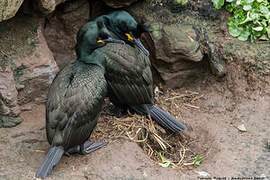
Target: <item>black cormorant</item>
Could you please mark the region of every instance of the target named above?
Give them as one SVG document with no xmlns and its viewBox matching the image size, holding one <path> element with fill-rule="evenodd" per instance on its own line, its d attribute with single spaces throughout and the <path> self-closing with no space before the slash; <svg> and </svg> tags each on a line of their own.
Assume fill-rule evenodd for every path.
<svg viewBox="0 0 270 180">
<path fill-rule="evenodd" d="M 167 129 L 173 132 L 181 131 L 186 129 L 186 126 L 177 120 L 172 116 L 154 104 L 153 84 L 150 59 L 148 57 L 149 53 L 138 39 L 143 32 L 147 32 L 148 30 L 147 26 L 143 25 L 138 25 L 134 18 L 130 14 L 125 11 L 116 11 L 98 18 L 103 21 L 108 30 L 120 39 L 124 40 L 128 45 L 122 45 L 118 44 L 108 45 L 100 50 L 105 54 L 106 60 L 105 77 L 108 84 L 108 92 L 110 99 L 113 103 L 115 105 L 122 108 L 124 107 L 128 107 L 141 114 L 148 114 L 162 126 Z"/>
<path fill-rule="evenodd" d="M 78 39 L 76 51 L 78 56 L 76 61 L 67 66 L 57 74 L 50 87 L 46 107 L 46 127 L 47 139 L 51 147 L 44 160 L 41 166 L 36 173 L 36 177 L 44 178 L 50 174 L 53 168 L 60 160 L 63 154 L 78 153 L 87 154 L 105 145 L 105 142 L 89 142 L 88 140 L 97 123 L 107 91 L 107 84 L 104 75 L 105 71 L 104 67 L 105 59 L 99 52 L 99 48 L 104 47 L 105 44 L 111 42 L 121 43 L 122 41 L 112 39 L 103 29 L 103 24 L 99 22 L 93 21 L 88 24 L 88 30 L 79 35 L 82 39 Z M 83 39 L 87 39 L 87 45 L 81 40 Z"/>
</svg>

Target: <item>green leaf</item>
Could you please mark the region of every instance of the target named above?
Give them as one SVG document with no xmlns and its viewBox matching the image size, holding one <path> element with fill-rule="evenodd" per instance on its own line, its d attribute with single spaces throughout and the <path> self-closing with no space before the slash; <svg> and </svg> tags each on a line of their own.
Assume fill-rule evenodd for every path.
<svg viewBox="0 0 270 180">
<path fill-rule="evenodd" d="M 165 167 L 169 167 L 170 166 L 170 162 L 162 162 L 164 163 L 159 163 L 160 166 Z"/>
<path fill-rule="evenodd" d="M 233 7 L 233 6 L 229 4 L 230 5 L 226 5 L 226 7 L 225 7 L 227 11 L 232 12 L 234 8 Z"/>
<path fill-rule="evenodd" d="M 216 9 L 220 9 L 224 4 L 224 0 L 212 0 L 213 4 Z"/>
<path fill-rule="evenodd" d="M 229 27 L 229 33 L 234 37 L 238 37 L 241 33 L 242 29 L 234 25 L 230 26 Z"/>
<path fill-rule="evenodd" d="M 242 41 L 246 41 L 250 37 L 251 42 L 253 42 L 257 39 L 266 40 L 270 39 L 270 0 L 212 0 L 214 7 L 218 9 L 224 5 L 224 1 L 226 1 L 225 9 L 229 12 L 233 13 L 233 17 L 228 19 L 228 31 L 232 36 L 237 38 Z"/>
<path fill-rule="evenodd" d="M 266 31 L 269 39 L 270 37 L 270 24 L 267 28 L 266 26 Z"/>
<path fill-rule="evenodd" d="M 199 166 L 201 161 L 201 157 L 198 155 L 196 155 L 194 163 L 194 165 Z"/>
<path fill-rule="evenodd" d="M 266 34 L 264 34 L 258 39 L 263 40 L 269 40 L 269 39 Z"/>
<path fill-rule="evenodd" d="M 243 8 L 245 11 L 248 11 L 252 9 L 252 6 L 250 5 L 244 5 Z"/>
<path fill-rule="evenodd" d="M 253 27 L 252 29 L 256 31 L 262 31 L 263 29 L 263 27 L 259 26 L 257 27 Z"/>
<path fill-rule="evenodd" d="M 246 31 L 242 31 L 240 35 L 238 37 L 239 40 L 243 41 L 247 41 L 251 33 L 247 30 Z"/>
<path fill-rule="evenodd" d="M 168 166 L 175 164 L 173 163 L 169 160 L 162 156 L 160 152 L 159 154 L 160 158 L 162 162 L 159 163 L 160 166 L 165 167 L 170 167 Z"/>
<path fill-rule="evenodd" d="M 254 11 L 250 13 L 250 17 L 252 20 L 256 20 L 260 18 L 260 14 L 255 11 Z"/>
<path fill-rule="evenodd" d="M 261 13 L 267 18 L 265 19 L 270 19 L 270 12 L 268 8 L 269 7 L 261 6 L 260 9 Z"/>
</svg>

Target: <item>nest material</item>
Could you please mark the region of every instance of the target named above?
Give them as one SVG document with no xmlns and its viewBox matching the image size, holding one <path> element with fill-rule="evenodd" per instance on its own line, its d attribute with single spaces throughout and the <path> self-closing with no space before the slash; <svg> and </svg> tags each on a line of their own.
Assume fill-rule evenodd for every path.
<svg viewBox="0 0 270 180">
<path fill-rule="evenodd" d="M 204 154 L 199 154 L 194 151 L 194 144 L 197 140 L 182 132 L 173 134 L 165 130 L 149 117 L 128 113 L 127 116 L 119 118 L 108 116 L 103 114 L 94 133 L 92 134 L 91 139 L 106 139 L 106 141 L 113 142 L 123 138 L 137 143 L 151 159 L 159 163 L 165 160 L 169 161 L 171 167 L 183 169 L 189 165 L 193 165 L 193 163 L 197 154 L 202 158 L 205 158 L 209 149 L 205 149 Z M 179 108 L 190 108 L 196 110 L 200 108 L 191 104 L 204 96 L 194 92 L 188 92 L 185 94 L 180 94 L 171 90 L 162 95 L 163 93 L 156 89 L 156 103 L 165 110 L 169 112 L 182 122 L 184 122 L 180 115 Z M 175 111 L 168 111 L 170 109 Z"/>
</svg>

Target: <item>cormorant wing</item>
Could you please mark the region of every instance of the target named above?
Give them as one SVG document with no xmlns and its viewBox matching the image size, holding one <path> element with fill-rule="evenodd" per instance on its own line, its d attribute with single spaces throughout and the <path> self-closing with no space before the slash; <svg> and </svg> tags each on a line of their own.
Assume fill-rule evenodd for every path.
<svg viewBox="0 0 270 180">
<path fill-rule="evenodd" d="M 107 81 L 109 87 L 109 91 L 111 90 L 116 97 L 119 102 L 118 103 L 133 105 L 144 104 L 148 104 L 152 103 L 153 99 L 153 82 L 152 78 L 151 65 L 148 57 L 141 51 L 136 47 L 131 47 L 130 45 L 114 44 L 108 44 L 101 49 L 105 55 L 106 61 L 106 68 L 105 77 Z"/>
<path fill-rule="evenodd" d="M 88 138 L 96 124 L 98 116 L 101 110 L 104 98 L 107 92 L 107 85 L 104 76 L 104 72 L 100 67 L 93 65 L 87 65 L 76 60 L 74 63 L 70 64 L 60 71 L 54 80 L 49 90 L 48 99 L 46 106 L 47 136 L 49 143 L 51 144 L 57 131 L 61 132 L 62 140 L 64 144 L 68 144 L 70 146 L 75 143 L 80 144 L 78 141 L 84 141 Z"/>
</svg>

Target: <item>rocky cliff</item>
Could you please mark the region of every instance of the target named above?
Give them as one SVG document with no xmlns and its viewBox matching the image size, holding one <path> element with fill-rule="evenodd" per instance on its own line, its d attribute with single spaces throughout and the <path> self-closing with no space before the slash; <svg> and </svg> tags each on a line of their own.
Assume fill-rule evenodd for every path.
<svg viewBox="0 0 270 180">
<path fill-rule="evenodd" d="M 121 0 L 73 0 L 69 1 L 61 0 L 1 0 L 0 5 L 0 37 L 1 41 L 0 48 L 0 127 L 13 127 L 22 121 L 19 117 L 21 106 L 29 102 L 41 103 L 45 102 L 48 88 L 58 70 L 75 59 L 74 49 L 76 33 L 81 26 L 88 21 L 100 15 L 120 8 L 129 11 L 140 23 L 147 22 L 150 26 L 153 32 L 143 35 L 142 40 L 144 44 L 150 51 L 150 56 L 156 81 L 164 87 L 179 87 L 188 86 L 202 80 L 204 76 L 209 76 L 211 71 L 219 79 L 227 73 L 227 78 L 231 78 L 230 70 L 234 67 L 240 66 L 237 60 L 242 59 L 247 67 L 252 67 L 254 72 L 246 71 L 246 76 L 253 76 L 252 72 L 269 75 L 269 62 L 270 56 L 269 45 L 264 43 L 256 44 L 251 44 L 247 42 L 241 42 L 229 36 L 227 32 L 226 19 L 230 15 L 222 11 L 218 11 L 213 8 L 210 1 L 204 1 L 190 0 L 185 6 L 177 1 L 157 0 L 131 0 L 127 1 Z M 237 88 L 236 81 L 234 85 Z"/>
</svg>

